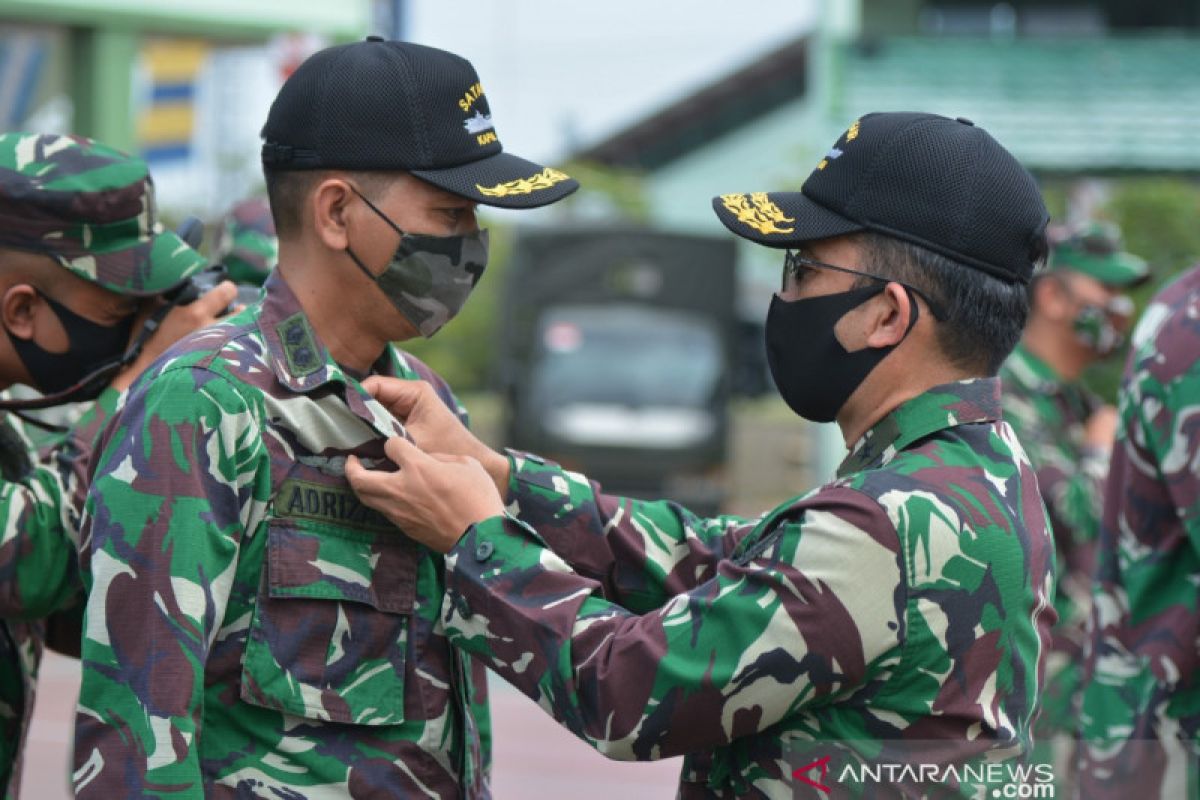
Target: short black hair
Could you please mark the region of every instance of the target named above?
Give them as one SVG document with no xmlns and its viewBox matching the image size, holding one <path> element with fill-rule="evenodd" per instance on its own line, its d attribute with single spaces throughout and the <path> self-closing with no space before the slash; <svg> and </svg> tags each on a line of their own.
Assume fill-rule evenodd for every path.
<svg viewBox="0 0 1200 800">
<path fill-rule="evenodd" d="M 401 172 L 359 172 L 324 170 L 282 170 L 264 169 L 266 190 L 277 235 L 282 238 L 298 233 L 301 229 L 304 203 L 308 195 L 317 184 L 337 173 L 349 179 L 372 201 L 377 201 L 387 185 L 407 173 Z"/>
<path fill-rule="evenodd" d="M 862 253 L 862 268 L 877 275 L 910 285 L 927 296 L 937 306 L 944 319 L 935 320 L 935 339 L 944 356 L 957 367 L 982 376 L 994 376 L 1020 339 L 1029 313 L 1030 301 L 1028 286 L 1018 282 L 1008 282 L 917 245 L 872 231 L 852 234 Z M 864 285 L 872 281 L 864 277 L 855 283 Z M 1045 247 L 1035 247 L 1033 252 L 1044 254 Z"/>
</svg>

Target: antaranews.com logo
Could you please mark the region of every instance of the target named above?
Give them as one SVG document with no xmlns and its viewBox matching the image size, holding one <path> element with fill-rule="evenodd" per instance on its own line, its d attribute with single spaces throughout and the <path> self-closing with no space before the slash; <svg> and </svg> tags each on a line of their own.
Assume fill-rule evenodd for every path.
<svg viewBox="0 0 1200 800">
<path fill-rule="evenodd" d="M 827 743 L 805 743 L 790 754 L 789 763 L 793 766 L 794 798 L 839 798 L 944 797 L 1024 799 L 1057 798 L 1053 766 L 1046 763 L 1028 763 L 1015 758 L 998 761 L 981 754 L 962 760 L 947 757 L 945 742 L 936 749 L 918 748 L 907 742 L 901 754 L 892 742 L 887 751 L 869 759 L 844 743 L 832 746 Z"/>
</svg>

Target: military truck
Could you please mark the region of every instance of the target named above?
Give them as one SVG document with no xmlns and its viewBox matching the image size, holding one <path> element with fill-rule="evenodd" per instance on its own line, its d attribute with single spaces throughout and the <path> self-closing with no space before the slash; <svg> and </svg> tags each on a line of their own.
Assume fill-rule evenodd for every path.
<svg viewBox="0 0 1200 800">
<path fill-rule="evenodd" d="M 582 227 L 518 231 L 508 268 L 501 316 L 499 374 L 506 405 L 505 440 L 513 447 L 539 453 L 600 481 L 609 493 L 653 499 L 670 498 L 702 514 L 716 514 L 725 498 L 732 366 L 737 342 L 735 248 L 733 240 L 634 228 Z"/>
</svg>

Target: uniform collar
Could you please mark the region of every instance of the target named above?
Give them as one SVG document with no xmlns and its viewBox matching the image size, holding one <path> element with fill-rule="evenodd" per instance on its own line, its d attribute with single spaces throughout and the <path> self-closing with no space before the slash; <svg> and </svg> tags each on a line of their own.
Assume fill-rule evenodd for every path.
<svg viewBox="0 0 1200 800">
<path fill-rule="evenodd" d="M 294 393 L 307 394 L 329 384 L 340 384 L 344 391 L 344 398 L 351 411 L 386 436 L 397 435 L 404 430 L 395 419 L 363 389 L 358 379 L 334 361 L 309 321 L 295 294 L 277 271 L 273 270 L 264 284 L 264 297 L 257 324 L 266 346 L 268 361 L 279 382 Z M 395 352 L 389 346 L 372 371 L 376 374 L 395 376 L 400 373 Z"/>
<path fill-rule="evenodd" d="M 264 284 L 264 299 L 257 323 L 266 345 L 271 366 L 280 382 L 296 393 L 308 393 L 330 382 L 338 382 L 349 385 L 366 376 L 358 376 L 335 362 L 309 321 L 295 294 L 276 270 L 271 273 Z M 382 374 L 395 374 L 390 347 L 373 371 Z"/>
<path fill-rule="evenodd" d="M 1032 393 L 1051 394 L 1059 392 L 1064 385 L 1064 380 L 1049 364 L 1037 356 L 1022 343 L 1019 343 L 1004 364 L 1003 370 L 1004 376 Z"/>
<path fill-rule="evenodd" d="M 995 421 L 1001 419 L 1000 380 L 994 377 L 968 380 L 944 384 L 933 388 L 899 406 L 878 422 L 859 439 L 838 469 L 837 476 L 841 477 L 889 462 L 896 454 L 918 441 L 939 431 L 965 424 Z"/>
</svg>

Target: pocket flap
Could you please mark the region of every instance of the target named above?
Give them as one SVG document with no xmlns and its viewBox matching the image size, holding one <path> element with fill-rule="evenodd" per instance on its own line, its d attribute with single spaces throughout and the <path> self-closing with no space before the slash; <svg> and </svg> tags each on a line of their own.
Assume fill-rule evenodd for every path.
<svg viewBox="0 0 1200 800">
<path fill-rule="evenodd" d="M 385 532 L 371 532 L 347 530 L 309 521 L 285 518 L 268 521 L 269 575 L 269 595 L 274 598 L 300 598 L 345 600 L 368 604 L 378 610 L 398 614 L 412 614 L 414 604 L 418 553 L 415 543 L 397 529 Z"/>
</svg>

